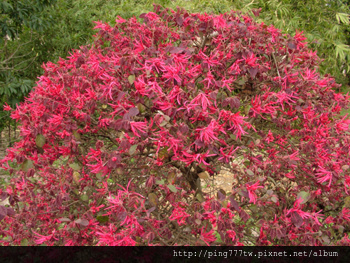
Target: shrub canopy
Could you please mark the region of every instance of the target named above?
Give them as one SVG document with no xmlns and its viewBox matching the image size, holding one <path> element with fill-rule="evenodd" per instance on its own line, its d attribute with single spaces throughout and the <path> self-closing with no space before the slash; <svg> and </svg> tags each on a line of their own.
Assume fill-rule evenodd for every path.
<svg viewBox="0 0 350 263">
<path fill-rule="evenodd" d="M 349 107 L 348 96 L 336 93 L 331 89 L 338 86 L 330 76 L 321 78 L 316 70 L 320 59 L 308 48 L 300 31 L 294 37 L 283 35 L 274 27 L 256 23 L 249 17 L 233 11 L 222 15 L 192 14 L 180 9 L 174 11 L 155 6 L 155 12 L 140 15 L 144 23 L 139 23 L 134 17 L 127 21 L 118 16 L 115 27 L 97 21 L 94 44 L 74 51 L 68 59 L 44 65 L 45 72 L 27 99 L 11 116 L 22 124 L 20 128 L 22 139 L 9 150 L 1 165 L 12 175 L 11 184 L 1 192 L 1 234 L 3 244 L 90 245 L 198 245 L 206 244 L 245 245 L 306 245 L 349 244 L 348 232 L 350 213 L 346 200 L 350 184 L 349 169 L 349 119 L 339 114 L 341 110 Z M 236 182 L 229 192 L 215 188 L 215 177 L 224 166 L 230 171 Z M 203 182 L 209 182 L 212 177 L 214 181 L 204 189 Z"/>
</svg>

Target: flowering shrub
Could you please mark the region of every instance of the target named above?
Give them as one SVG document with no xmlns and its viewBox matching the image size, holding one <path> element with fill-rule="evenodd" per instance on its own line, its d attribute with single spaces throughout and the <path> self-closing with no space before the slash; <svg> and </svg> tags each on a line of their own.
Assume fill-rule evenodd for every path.
<svg viewBox="0 0 350 263">
<path fill-rule="evenodd" d="M 22 123 L 20 128 L 22 139 L 10 148 L 1 165 L 11 174 L 11 184 L 1 191 L 1 204 L 0 208 L 2 244 L 91 245 L 349 245 L 350 212 L 347 197 L 350 189 L 349 162 L 349 118 L 340 115 L 340 111 L 349 107 L 348 96 L 336 93 L 331 89 L 339 86 L 328 76 L 320 77 L 316 70 L 320 59 L 307 48 L 304 36 L 298 31 L 294 37 L 283 35 L 274 27 L 256 23 L 250 18 L 236 11 L 220 15 L 192 14 L 180 9 L 176 12 L 156 6 L 154 13 L 142 14 L 143 24 L 133 18 L 127 21 L 118 16 L 115 27 L 96 21 L 98 31 L 93 46 L 74 51 L 68 59 L 44 65 L 45 72 L 25 103 L 12 112 L 12 118 Z M 201 182 L 215 177 L 223 166 L 229 169 L 236 181 L 229 193 L 219 188 L 214 194 L 203 189 Z"/>
</svg>

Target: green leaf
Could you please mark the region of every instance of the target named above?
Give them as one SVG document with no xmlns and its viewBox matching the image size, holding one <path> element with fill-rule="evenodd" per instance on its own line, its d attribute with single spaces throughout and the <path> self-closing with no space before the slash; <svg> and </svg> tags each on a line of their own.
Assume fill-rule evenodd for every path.
<svg viewBox="0 0 350 263">
<path fill-rule="evenodd" d="M 163 159 L 165 159 L 169 157 L 168 148 L 170 148 L 166 146 L 166 147 L 160 149 L 158 153 L 158 158 Z"/>
<path fill-rule="evenodd" d="M 175 186 L 171 184 L 169 184 L 166 186 L 170 189 L 169 190 L 175 193 L 177 192 L 177 190 Z"/>
<path fill-rule="evenodd" d="M 174 183 L 177 177 L 176 173 L 177 172 L 173 171 L 169 173 L 167 179 L 168 183 L 170 184 Z"/>
<path fill-rule="evenodd" d="M 252 170 L 248 169 L 246 171 L 248 175 L 253 176 L 254 176 L 254 172 Z"/>
<path fill-rule="evenodd" d="M 83 226 L 88 226 L 89 225 L 89 221 L 85 219 L 78 219 L 74 221 L 75 223 L 80 225 Z"/>
<path fill-rule="evenodd" d="M 107 216 L 97 216 L 96 219 L 98 222 L 103 224 L 104 223 L 108 222 L 109 221 L 109 217 Z"/>
<path fill-rule="evenodd" d="M 202 203 L 204 200 L 204 198 L 202 194 L 201 193 L 197 193 L 196 196 L 197 200 Z"/>
<path fill-rule="evenodd" d="M 349 23 L 349 14 L 343 13 L 336 13 L 336 18 L 339 24 L 341 21 L 344 24 L 348 25 Z"/>
<path fill-rule="evenodd" d="M 129 154 L 132 155 L 135 153 L 138 145 L 136 144 L 137 145 L 132 145 L 129 150 Z"/>
<path fill-rule="evenodd" d="M 102 173 L 97 173 L 96 176 L 97 179 L 100 180 L 102 179 Z"/>
<path fill-rule="evenodd" d="M 76 139 L 77 140 L 79 141 L 81 138 L 80 134 L 75 130 L 73 131 L 73 135 Z"/>
<path fill-rule="evenodd" d="M 278 202 L 278 198 L 276 196 L 272 196 L 271 199 L 274 203 L 277 203 Z"/>
<path fill-rule="evenodd" d="M 35 139 L 37 147 L 42 148 L 44 145 L 46 141 L 45 137 L 41 134 L 38 134 L 36 137 L 36 141 Z"/>
<path fill-rule="evenodd" d="M 83 195 L 79 198 L 83 201 L 88 201 L 89 199 L 88 195 L 85 194 Z"/>
<path fill-rule="evenodd" d="M 236 82 L 238 83 L 238 84 L 242 86 L 245 84 L 247 80 L 245 79 L 247 78 L 242 78 Z"/>
<path fill-rule="evenodd" d="M 69 167 L 76 171 L 77 171 L 81 170 L 81 166 L 77 163 L 73 163 L 69 164 Z"/>
<path fill-rule="evenodd" d="M 154 207 L 155 207 L 157 206 L 159 201 L 157 195 L 153 193 L 150 193 L 148 196 L 148 200 L 150 204 Z"/>
<path fill-rule="evenodd" d="M 29 159 L 27 159 L 22 163 L 21 168 L 21 170 L 25 172 L 26 172 L 30 169 L 34 168 L 33 162 Z"/>
<path fill-rule="evenodd" d="M 28 239 L 22 239 L 20 244 L 22 245 L 20 246 L 28 246 Z"/>
<path fill-rule="evenodd" d="M 205 180 L 209 179 L 209 175 L 208 172 L 204 171 L 206 172 L 202 172 L 198 174 L 198 177 Z"/>
<path fill-rule="evenodd" d="M 251 108 L 251 105 L 247 105 L 244 107 L 244 111 L 245 115 L 248 115 Z"/>
<path fill-rule="evenodd" d="M 217 231 L 213 232 L 215 233 L 216 241 L 216 242 L 221 243 L 223 242 L 220 235 Z"/>
<path fill-rule="evenodd" d="M 310 193 L 308 192 L 302 191 L 298 193 L 297 198 L 297 199 L 301 198 L 303 201 L 300 203 L 302 204 L 306 203 L 309 199 L 310 197 Z"/>
<path fill-rule="evenodd" d="M 338 56 L 341 61 L 345 60 L 346 53 L 349 53 L 350 51 L 350 47 L 348 45 L 344 44 L 335 44 L 336 59 L 337 57 L 338 59 Z"/>
<path fill-rule="evenodd" d="M 134 83 L 135 79 L 135 75 L 129 75 L 128 78 L 129 83 L 132 85 Z"/>
<path fill-rule="evenodd" d="M 80 183 L 80 181 L 79 181 L 81 177 L 80 178 L 80 173 L 76 171 L 74 171 L 73 174 L 73 181 L 77 184 L 79 185 Z"/>
<path fill-rule="evenodd" d="M 165 182 L 163 178 L 162 180 L 158 180 L 157 179 L 156 184 L 161 185 L 163 185 Z"/>
</svg>

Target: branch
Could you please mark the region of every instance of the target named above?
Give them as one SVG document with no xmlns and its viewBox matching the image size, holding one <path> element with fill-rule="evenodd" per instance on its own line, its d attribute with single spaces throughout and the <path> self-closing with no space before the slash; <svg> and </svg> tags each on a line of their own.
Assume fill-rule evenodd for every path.
<svg viewBox="0 0 350 263">
<path fill-rule="evenodd" d="M 281 77 L 279 72 L 277 63 L 276 59 L 274 55 L 274 53 L 272 53 L 273 58 L 275 63 L 276 69 L 279 77 Z"/>
</svg>

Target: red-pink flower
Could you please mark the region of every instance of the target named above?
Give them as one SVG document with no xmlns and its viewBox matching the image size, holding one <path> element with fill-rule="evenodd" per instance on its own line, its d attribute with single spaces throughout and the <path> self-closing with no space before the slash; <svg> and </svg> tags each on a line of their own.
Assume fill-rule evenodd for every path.
<svg viewBox="0 0 350 263">
<path fill-rule="evenodd" d="M 326 169 L 319 165 L 319 170 L 320 172 L 315 174 L 319 175 L 318 176 L 318 177 L 317 181 L 322 184 L 323 183 L 327 181 L 329 181 L 328 186 L 328 188 L 331 184 L 333 176 L 331 171 L 327 171 Z"/>
<path fill-rule="evenodd" d="M 208 232 L 206 232 L 206 228 L 203 227 L 201 230 L 200 237 L 201 240 L 205 242 L 209 247 L 211 245 L 209 244 L 216 241 L 216 237 L 215 236 L 214 231 L 213 229 Z"/>
<path fill-rule="evenodd" d="M 349 118 L 348 120 L 348 114 L 346 114 L 341 120 L 337 122 L 336 127 L 338 135 L 341 132 L 349 130 L 350 120 Z"/>
<path fill-rule="evenodd" d="M 189 106 L 192 105 L 201 105 L 202 108 L 204 110 L 202 111 L 206 111 L 208 107 L 210 107 L 212 104 L 209 99 L 208 99 L 206 94 L 202 93 L 201 93 L 197 95 L 191 102 Z"/>
<path fill-rule="evenodd" d="M 197 128 L 196 131 L 199 132 L 199 139 L 204 142 L 206 143 L 210 143 L 213 141 L 215 141 L 219 139 L 216 137 L 218 133 L 218 130 L 221 128 L 215 120 L 212 120 L 208 126 L 203 128 Z M 223 132 L 225 133 L 224 130 Z"/>
<path fill-rule="evenodd" d="M 143 122 L 137 122 L 131 121 L 130 124 L 132 132 L 136 135 L 134 136 L 141 137 L 138 132 L 146 133 L 148 128 L 147 123 L 147 121 Z"/>
<path fill-rule="evenodd" d="M 177 222 L 180 226 L 186 224 L 186 218 L 190 217 L 190 214 L 186 213 L 185 209 L 179 206 L 180 205 L 175 205 L 175 206 L 171 215 L 169 218 L 172 221 L 176 220 Z"/>
<path fill-rule="evenodd" d="M 125 23 L 126 21 L 126 20 L 119 16 L 118 15 L 116 21 L 115 19 L 116 23 Z"/>
<path fill-rule="evenodd" d="M 257 57 L 252 53 L 246 58 L 245 59 L 245 63 L 250 66 L 253 67 L 257 66 L 259 65 L 255 63 L 257 59 Z"/>
<path fill-rule="evenodd" d="M 186 163 L 186 165 L 188 165 L 195 161 L 197 161 L 199 164 L 202 163 L 205 165 L 209 165 L 210 164 L 205 161 L 206 158 L 212 156 L 216 156 L 216 154 L 209 154 L 209 149 L 206 153 L 198 154 L 190 154 L 185 151 L 182 152 L 182 153 L 186 158 L 177 157 Z"/>
<path fill-rule="evenodd" d="M 341 213 L 343 218 L 347 221 L 350 222 L 350 209 L 349 209 L 345 207 L 343 208 Z"/>
<path fill-rule="evenodd" d="M 7 111 L 11 111 L 12 109 L 5 101 L 5 104 L 3 106 L 4 110 Z"/>
<path fill-rule="evenodd" d="M 227 230 L 226 233 L 229 238 L 233 241 L 235 241 L 236 236 L 236 232 L 233 230 Z"/>
<path fill-rule="evenodd" d="M 260 182 L 259 180 L 258 182 L 255 182 L 257 183 L 251 185 L 247 184 L 246 185 L 247 191 L 248 189 L 248 194 L 250 199 L 250 203 L 254 203 L 255 204 L 257 200 L 257 196 L 255 192 L 258 189 L 263 188 L 263 186 L 259 186 Z"/>
<path fill-rule="evenodd" d="M 233 154 L 239 149 L 238 145 L 233 151 L 234 145 L 232 145 L 228 152 L 229 153 L 225 153 L 223 149 L 224 148 L 220 148 L 220 150 L 219 150 L 221 154 L 221 156 L 217 159 L 220 160 L 221 160 L 226 163 L 229 163 L 231 158 L 233 158 Z"/>
<path fill-rule="evenodd" d="M 31 231 L 37 236 L 35 242 L 37 244 L 41 244 L 45 242 L 52 240 L 50 239 L 57 240 L 58 240 L 58 239 L 54 237 L 55 231 L 54 229 L 52 233 L 52 234 L 47 236 L 41 235 L 37 233 L 33 230 Z"/>
<path fill-rule="evenodd" d="M 63 116 L 61 115 L 54 115 L 49 119 L 48 118 L 47 122 L 54 125 L 59 125 L 61 124 L 63 120 Z"/>
<path fill-rule="evenodd" d="M 299 32 L 300 31 L 296 30 L 296 35 L 295 33 L 294 39 L 297 40 L 298 43 L 297 44 L 298 48 L 303 48 L 306 44 L 306 42 L 301 42 L 307 39 L 303 34 L 303 31 Z"/>
</svg>

